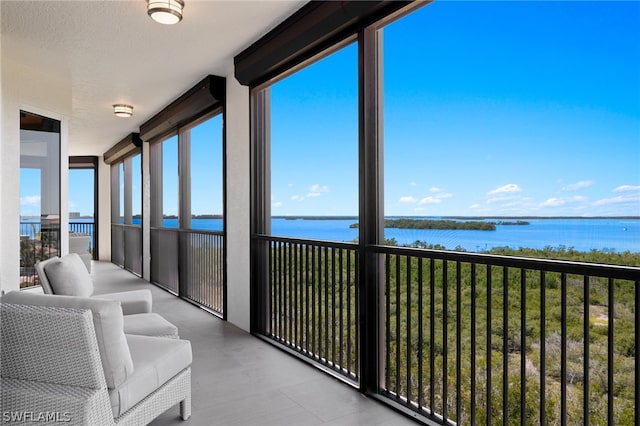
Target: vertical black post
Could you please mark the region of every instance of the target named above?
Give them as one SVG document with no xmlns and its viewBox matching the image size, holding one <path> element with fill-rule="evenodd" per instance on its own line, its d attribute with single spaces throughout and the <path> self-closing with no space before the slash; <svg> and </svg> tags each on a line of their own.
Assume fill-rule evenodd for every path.
<svg viewBox="0 0 640 426">
<path fill-rule="evenodd" d="M 381 243 L 383 236 L 383 191 L 382 90 L 381 32 L 370 27 L 358 32 L 359 88 L 359 225 L 360 287 L 360 344 L 361 376 L 360 389 L 364 392 L 377 392 L 383 378 L 383 356 L 384 334 L 382 304 L 384 288 L 381 284 L 381 266 L 378 255 L 368 250 L 369 245 Z"/>
<path fill-rule="evenodd" d="M 253 90 L 251 97 L 251 167 L 251 248 L 250 252 L 251 276 L 250 300 L 251 312 L 250 326 L 251 332 L 268 335 L 270 331 L 270 302 L 269 281 L 270 277 L 269 252 L 271 246 L 268 241 L 254 239 L 255 234 L 270 234 L 270 189 L 271 185 L 270 170 L 270 88 L 265 88 L 260 90 Z"/>
</svg>

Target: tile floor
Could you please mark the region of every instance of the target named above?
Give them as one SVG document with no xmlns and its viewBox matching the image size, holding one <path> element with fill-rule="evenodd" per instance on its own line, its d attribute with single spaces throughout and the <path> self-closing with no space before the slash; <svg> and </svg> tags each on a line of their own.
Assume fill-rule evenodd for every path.
<svg viewBox="0 0 640 426">
<path fill-rule="evenodd" d="M 93 262 L 93 275 L 97 293 L 142 288 L 150 288 L 153 294 L 155 311 L 179 327 L 180 337 L 191 341 L 194 359 L 192 367 L 192 417 L 186 422 L 179 420 L 179 406 L 173 407 L 152 422 L 152 426 L 171 425 L 197 426 L 220 425 L 273 426 L 288 425 L 404 425 L 415 424 L 413 420 L 396 412 L 379 402 L 366 397 L 351 387 L 308 365 L 265 342 L 185 301 L 181 300 L 108 262 Z"/>
</svg>

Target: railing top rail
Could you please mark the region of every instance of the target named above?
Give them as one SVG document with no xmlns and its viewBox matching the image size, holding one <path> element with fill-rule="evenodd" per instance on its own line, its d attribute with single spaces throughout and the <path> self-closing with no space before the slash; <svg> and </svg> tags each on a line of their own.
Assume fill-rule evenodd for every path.
<svg viewBox="0 0 640 426">
<path fill-rule="evenodd" d="M 319 240 L 300 238 L 279 236 L 262 234 L 254 234 L 253 238 L 264 241 L 281 242 L 296 244 L 323 246 L 334 248 L 357 249 L 359 245 L 358 243 L 346 242 L 329 241 L 325 240 Z"/>
<path fill-rule="evenodd" d="M 394 254 L 417 257 L 426 257 L 443 260 L 456 261 L 497 266 L 518 268 L 523 269 L 591 276 L 596 276 L 640 282 L 640 268 L 631 266 L 597 264 L 564 260 L 531 258 L 479 253 L 458 252 L 418 248 L 375 245 L 370 245 L 369 249 L 376 253 Z"/>
</svg>

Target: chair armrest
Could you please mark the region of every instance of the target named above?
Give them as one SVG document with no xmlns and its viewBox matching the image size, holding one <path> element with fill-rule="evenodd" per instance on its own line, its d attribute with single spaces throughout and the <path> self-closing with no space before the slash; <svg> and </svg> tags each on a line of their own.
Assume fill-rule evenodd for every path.
<svg viewBox="0 0 640 426">
<path fill-rule="evenodd" d="M 114 300 L 121 302 L 122 310 L 124 315 L 146 313 L 150 313 L 152 309 L 152 296 L 150 290 L 145 289 L 143 290 L 138 290 L 94 295 L 91 297 L 103 299 Z"/>
<path fill-rule="evenodd" d="M 11 424 L 39 424 L 90 425 L 114 425 L 114 420 L 106 387 L 101 389 L 93 389 L 81 387 L 14 379 L 0 378 L 0 399 L 2 403 L 2 418 L 0 422 Z"/>
<path fill-rule="evenodd" d="M 0 303 L 0 376 L 4 379 L 13 379 L 73 386 L 80 386 L 92 389 L 107 388 L 94 328 L 91 311 L 76 309 Z"/>
</svg>

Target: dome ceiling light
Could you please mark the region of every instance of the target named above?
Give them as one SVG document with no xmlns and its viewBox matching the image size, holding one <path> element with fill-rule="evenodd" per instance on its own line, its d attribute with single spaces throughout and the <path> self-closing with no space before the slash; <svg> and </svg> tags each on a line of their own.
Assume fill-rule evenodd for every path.
<svg viewBox="0 0 640 426">
<path fill-rule="evenodd" d="M 127 118 L 132 116 L 133 114 L 133 106 L 125 104 L 114 104 L 113 106 L 114 110 L 114 114 L 119 117 L 122 117 Z"/>
<path fill-rule="evenodd" d="M 176 24 L 182 20 L 182 11 L 185 3 L 181 0 L 147 0 L 147 7 L 148 15 L 156 22 L 169 25 Z"/>
</svg>

